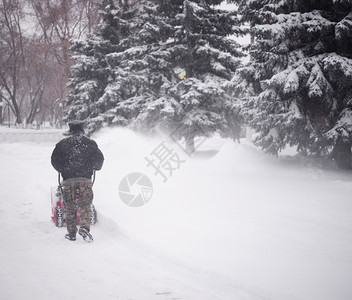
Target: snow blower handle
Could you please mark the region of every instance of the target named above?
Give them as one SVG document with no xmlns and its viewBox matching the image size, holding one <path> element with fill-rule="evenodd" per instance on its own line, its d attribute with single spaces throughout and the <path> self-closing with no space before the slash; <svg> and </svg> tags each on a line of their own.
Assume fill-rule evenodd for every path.
<svg viewBox="0 0 352 300">
<path fill-rule="evenodd" d="M 58 174 L 58 186 L 60 190 L 62 196 L 63 194 L 63 190 L 60 180 L 60 175 L 61 175 L 59 171 Z"/>
<path fill-rule="evenodd" d="M 96 175 L 96 171 L 94 168 L 93 173 L 92 186 L 94 185 Z"/>
</svg>

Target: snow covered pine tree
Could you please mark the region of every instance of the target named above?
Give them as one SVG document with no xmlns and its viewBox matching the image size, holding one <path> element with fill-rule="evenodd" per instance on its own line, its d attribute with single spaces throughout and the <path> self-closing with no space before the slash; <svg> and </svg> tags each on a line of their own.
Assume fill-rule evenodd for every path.
<svg viewBox="0 0 352 300">
<path fill-rule="evenodd" d="M 92 109 L 85 115 L 95 124 L 99 123 L 104 126 L 115 125 L 127 125 L 140 130 L 152 131 L 159 126 L 170 132 L 181 126 L 185 127 L 180 135 L 189 142 L 190 147 L 195 136 L 207 135 L 217 130 L 228 135 L 235 118 L 231 115 L 233 103 L 225 88 L 240 63 L 240 57 L 244 55 L 238 50 L 239 46 L 233 39 L 227 38 L 231 34 L 241 34 L 236 14 L 215 8 L 221 1 L 217 0 L 197 1 L 143 0 L 145 1 L 126 1 L 116 9 L 105 8 L 105 14 L 112 15 L 114 22 L 109 22 L 115 35 L 114 51 L 100 52 L 99 57 L 104 55 L 106 60 L 102 60 L 104 85 L 103 89 L 93 87 L 94 95 L 90 101 Z M 95 74 L 87 81 L 83 73 L 76 72 L 71 84 L 74 91 L 90 82 L 96 82 Z M 91 96 L 90 92 L 79 91 L 75 99 L 71 98 L 72 111 L 79 112 L 74 101 L 80 106 L 80 97 Z M 84 70 L 87 54 L 76 56 L 78 62 L 73 70 Z M 95 40 L 104 40 L 101 29 L 95 33 Z M 175 70 L 183 71 L 183 76 L 179 76 Z M 82 45 L 92 43 L 88 40 L 81 43 Z M 82 84 L 80 78 L 85 78 Z M 83 49 L 76 46 L 76 50 Z M 108 82 L 105 86 L 105 78 Z"/>
<path fill-rule="evenodd" d="M 295 145 L 300 152 L 326 157 L 334 157 L 338 166 L 347 169 L 351 168 L 352 99 L 352 2 L 348 0 L 317 0 L 313 1 L 297 0 L 257 0 L 249 1 L 235 0 L 244 16 L 244 20 L 250 23 L 254 42 L 249 48 L 251 60 L 247 66 L 239 70 L 239 76 L 234 78 L 232 84 L 243 97 L 242 112 L 249 125 L 260 133 L 255 142 L 268 152 L 276 154 L 287 145 Z"/>
<path fill-rule="evenodd" d="M 118 11 L 115 6 L 113 0 L 104 0 L 100 5 L 100 10 L 101 20 L 94 32 L 81 39 L 72 41 L 71 51 L 74 53 L 73 59 L 76 63 L 71 69 L 72 75 L 68 85 L 71 89 L 70 93 L 65 100 L 65 120 L 87 120 L 87 128 L 88 132 L 92 132 L 105 125 L 105 119 L 100 115 L 106 109 L 105 104 L 99 102 L 100 97 L 104 94 L 105 89 L 111 77 L 111 71 L 106 61 L 106 57 L 109 53 L 119 51 L 118 45 L 121 37 L 120 33 L 124 31 L 123 23 L 127 22 L 118 18 Z"/>
<path fill-rule="evenodd" d="M 237 68 L 241 65 L 241 59 L 244 55 L 240 49 L 240 45 L 228 36 L 233 35 L 240 35 L 244 33 L 240 28 L 236 13 L 217 9 L 213 6 L 223 1 L 183 1 L 182 11 L 173 17 L 177 20 L 173 39 L 169 46 L 173 65 L 184 68 L 186 79 L 180 80 L 167 92 L 180 106 L 179 113 L 175 114 L 172 120 L 178 126 L 183 127 L 182 134 L 186 141 L 187 152 L 191 153 L 194 149 L 194 137 L 199 136 L 207 136 L 217 131 L 233 138 L 239 138 L 240 130 L 236 115 L 233 109 L 234 104 L 229 93 L 227 93 L 227 86 Z"/>
</svg>

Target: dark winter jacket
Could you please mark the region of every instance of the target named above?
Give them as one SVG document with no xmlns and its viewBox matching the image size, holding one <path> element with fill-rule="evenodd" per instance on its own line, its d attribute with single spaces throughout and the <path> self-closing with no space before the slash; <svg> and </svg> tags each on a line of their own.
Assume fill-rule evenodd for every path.
<svg viewBox="0 0 352 300">
<path fill-rule="evenodd" d="M 95 141 L 92 140 L 80 133 L 76 133 L 69 137 L 64 139 L 57 143 L 51 157 L 51 163 L 56 170 L 62 174 L 63 179 L 82 177 L 87 178 L 91 178 L 94 170 L 99 170 L 102 168 L 104 157 L 102 153 L 99 149 Z"/>
</svg>

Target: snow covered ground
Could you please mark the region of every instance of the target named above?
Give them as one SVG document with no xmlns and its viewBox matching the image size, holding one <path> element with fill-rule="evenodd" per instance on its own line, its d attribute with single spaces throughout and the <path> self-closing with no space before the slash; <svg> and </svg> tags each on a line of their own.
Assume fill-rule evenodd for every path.
<svg viewBox="0 0 352 300">
<path fill-rule="evenodd" d="M 317 163 L 297 158 L 282 157 L 278 159 L 268 156 L 244 143 L 240 145 L 215 137 L 203 143 L 199 152 L 190 158 L 166 137 L 144 138 L 126 130 L 109 129 L 94 137 L 105 155 L 105 165 L 97 175 L 94 187 L 95 197 L 94 202 L 98 211 L 99 223 L 92 227 L 94 243 L 86 244 L 80 238 L 75 242 L 64 240 L 65 228 L 56 228 L 50 221 L 50 187 L 56 185 L 57 175 L 50 165 L 50 156 L 54 146 L 53 140 L 38 139 L 34 142 L 11 142 L 7 135 L 6 141 L 0 139 L 0 231 L 2 240 L 0 248 L 0 281 L 1 299 L 100 299 L 169 300 L 173 299 L 202 300 L 348 300 L 352 299 L 352 173 L 319 167 Z M 142 172 L 153 182 L 153 196 L 146 205 L 138 208 L 130 207 L 122 202 L 118 193 L 119 184 L 123 177 L 132 172 Z M 184 161 L 165 182 L 146 161 L 163 141 Z"/>
</svg>

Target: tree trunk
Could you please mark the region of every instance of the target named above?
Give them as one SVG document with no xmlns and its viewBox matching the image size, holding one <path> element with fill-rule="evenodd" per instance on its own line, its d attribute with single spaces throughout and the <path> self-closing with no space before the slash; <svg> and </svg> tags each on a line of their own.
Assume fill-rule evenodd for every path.
<svg viewBox="0 0 352 300">
<path fill-rule="evenodd" d="M 186 151 L 188 155 L 192 155 L 195 151 L 194 138 L 193 136 L 187 136 L 186 138 L 185 136 L 186 146 Z"/>
<path fill-rule="evenodd" d="M 3 123 L 3 106 L 4 102 L 2 100 L 0 103 L 0 125 L 4 124 Z"/>
<path fill-rule="evenodd" d="M 16 118 L 16 122 L 14 123 L 18 124 L 21 124 L 23 120 L 22 119 L 21 112 L 18 104 L 15 97 L 12 97 L 13 110 L 13 114 L 14 113 Z"/>
<path fill-rule="evenodd" d="M 352 168 L 351 161 L 351 154 L 352 156 L 351 147 L 351 143 L 349 139 L 348 138 L 338 137 L 338 138 L 334 147 L 333 152 L 333 157 L 336 163 L 336 164 L 339 168 L 347 170 Z"/>
</svg>

